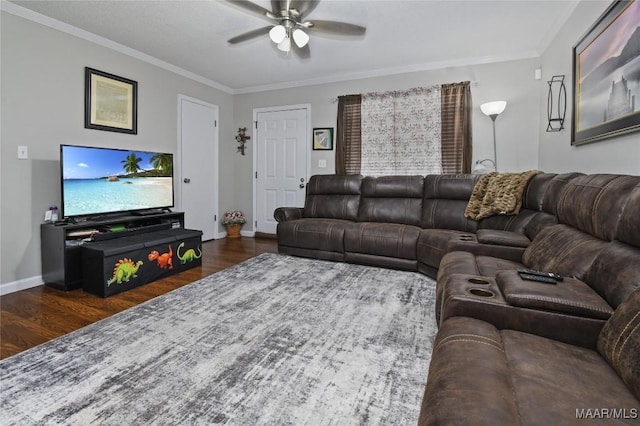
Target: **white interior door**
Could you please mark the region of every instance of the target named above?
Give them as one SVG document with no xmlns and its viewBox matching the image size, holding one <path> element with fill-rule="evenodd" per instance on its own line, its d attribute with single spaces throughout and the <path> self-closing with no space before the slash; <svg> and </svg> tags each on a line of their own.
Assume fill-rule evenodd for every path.
<svg viewBox="0 0 640 426">
<path fill-rule="evenodd" d="M 285 206 L 298 207 L 304 206 L 305 190 L 309 170 L 310 122 L 310 106 L 294 106 L 270 110 L 266 109 L 256 110 L 256 172 L 255 176 L 256 208 L 255 216 L 256 220 L 256 232 L 275 234 L 277 223 L 273 217 L 274 209 Z"/>
<path fill-rule="evenodd" d="M 181 201 L 181 210 L 185 212 L 185 227 L 192 229 L 198 229 L 203 231 L 203 240 L 210 240 L 217 237 L 218 224 L 218 107 L 195 99 L 179 96 L 179 144 L 178 149 L 180 160 L 180 167 L 179 182 Z"/>
</svg>

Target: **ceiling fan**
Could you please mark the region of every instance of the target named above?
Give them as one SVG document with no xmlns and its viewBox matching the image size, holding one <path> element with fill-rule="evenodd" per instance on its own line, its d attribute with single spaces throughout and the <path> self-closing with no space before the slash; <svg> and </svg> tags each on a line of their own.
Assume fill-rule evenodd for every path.
<svg viewBox="0 0 640 426">
<path fill-rule="evenodd" d="M 272 22 L 271 25 L 250 31 L 227 40 L 229 44 L 235 44 L 268 34 L 280 51 L 289 52 L 294 45 L 298 54 L 303 57 L 308 57 L 310 53 L 308 44 L 309 40 L 308 32 L 315 32 L 328 34 L 356 36 L 364 35 L 366 28 L 358 25 L 337 21 L 305 19 L 318 5 L 319 0 L 271 0 L 272 10 L 268 10 L 257 4 L 244 0 L 226 0 L 229 2 L 247 11 L 260 16 Z"/>
</svg>

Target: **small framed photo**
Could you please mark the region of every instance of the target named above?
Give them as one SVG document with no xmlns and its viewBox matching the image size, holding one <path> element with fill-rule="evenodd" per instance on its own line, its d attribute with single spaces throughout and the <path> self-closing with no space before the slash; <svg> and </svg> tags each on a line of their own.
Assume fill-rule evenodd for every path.
<svg viewBox="0 0 640 426">
<path fill-rule="evenodd" d="M 137 134 L 137 83 L 138 82 L 87 67 L 85 67 L 85 128 L 124 133 Z"/>
<path fill-rule="evenodd" d="M 333 128 L 313 128 L 313 150 L 333 150 Z"/>
</svg>

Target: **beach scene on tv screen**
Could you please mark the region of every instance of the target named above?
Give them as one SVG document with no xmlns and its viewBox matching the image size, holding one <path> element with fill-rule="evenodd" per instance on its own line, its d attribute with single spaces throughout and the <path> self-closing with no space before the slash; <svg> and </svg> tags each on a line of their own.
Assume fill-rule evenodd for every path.
<svg viewBox="0 0 640 426">
<path fill-rule="evenodd" d="M 78 216 L 103 213 L 169 207 L 173 205 L 172 179 L 173 171 L 172 154 L 67 146 L 63 146 L 62 156 L 63 204 L 64 216 Z"/>
</svg>

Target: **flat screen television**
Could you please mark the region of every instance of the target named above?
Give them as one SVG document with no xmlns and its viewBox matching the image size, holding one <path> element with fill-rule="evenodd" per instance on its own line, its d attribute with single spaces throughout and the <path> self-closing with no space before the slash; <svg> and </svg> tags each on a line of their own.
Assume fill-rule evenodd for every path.
<svg viewBox="0 0 640 426">
<path fill-rule="evenodd" d="M 69 218 L 116 213 L 153 211 L 173 207 L 174 203 L 173 172 L 173 154 L 165 153 L 70 145 L 62 144 L 60 148 L 62 214 L 63 218 Z"/>
</svg>

